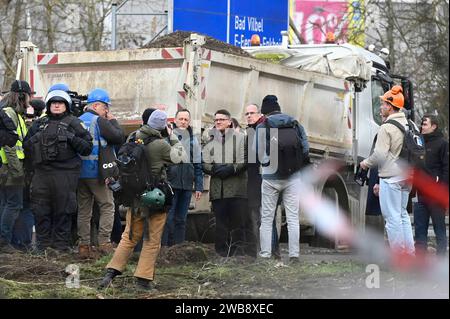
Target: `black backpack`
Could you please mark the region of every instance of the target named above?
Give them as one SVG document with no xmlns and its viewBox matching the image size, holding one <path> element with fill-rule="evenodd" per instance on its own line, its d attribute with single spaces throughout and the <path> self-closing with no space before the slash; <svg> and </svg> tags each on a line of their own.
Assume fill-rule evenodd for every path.
<svg viewBox="0 0 450 319">
<path fill-rule="evenodd" d="M 269 152 L 277 149 L 278 155 L 278 164 L 276 172 L 274 174 L 281 178 L 287 178 L 304 167 L 305 157 L 303 153 L 303 149 L 298 131 L 298 122 L 294 120 L 289 124 L 277 127 L 278 131 L 278 137 L 274 136 L 270 136 L 270 128 L 274 128 L 266 121 L 264 125 L 266 129 L 266 142 L 267 152 L 272 160 L 273 156 Z M 262 166 L 268 166 L 272 164 L 270 163 L 262 164 Z"/>
<path fill-rule="evenodd" d="M 134 200 L 140 196 L 146 190 L 152 187 L 154 183 L 151 173 L 148 168 L 148 162 L 146 154 L 146 145 L 156 139 L 156 137 L 151 137 L 144 140 L 137 140 L 134 134 L 129 141 L 121 146 L 118 152 L 116 161 L 119 169 L 119 180 L 120 189 L 118 193 L 118 199 L 120 204 L 129 207 L 133 206 Z"/>
<path fill-rule="evenodd" d="M 414 123 L 410 120 L 408 120 L 407 129 L 401 124 L 397 121 L 393 120 L 389 120 L 382 124 L 386 124 L 388 123 L 397 127 L 404 135 L 403 143 L 401 152 L 399 157 L 414 167 L 423 168 L 425 167 L 425 160 L 426 150 L 423 137 L 416 127 Z"/>
</svg>

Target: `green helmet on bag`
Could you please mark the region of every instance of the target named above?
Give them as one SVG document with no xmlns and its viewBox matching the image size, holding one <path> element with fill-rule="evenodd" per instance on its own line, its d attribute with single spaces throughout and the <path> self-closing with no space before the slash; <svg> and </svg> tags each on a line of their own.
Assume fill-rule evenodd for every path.
<svg viewBox="0 0 450 319">
<path fill-rule="evenodd" d="M 145 192 L 141 195 L 140 200 L 141 205 L 145 206 L 151 209 L 162 209 L 164 206 L 165 200 L 165 196 L 163 192 L 158 188 L 154 188 L 154 189 Z"/>
</svg>

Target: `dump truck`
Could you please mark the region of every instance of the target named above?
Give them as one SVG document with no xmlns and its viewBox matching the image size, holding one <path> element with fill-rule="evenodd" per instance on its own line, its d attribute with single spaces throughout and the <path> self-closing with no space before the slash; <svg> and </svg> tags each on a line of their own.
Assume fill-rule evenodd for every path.
<svg viewBox="0 0 450 319">
<path fill-rule="evenodd" d="M 379 115 L 380 96 L 395 83 L 403 85 L 406 98 L 406 108 L 410 117 L 414 119 L 414 107 L 411 83 L 407 78 L 391 74 L 384 60 L 374 53 L 348 44 L 300 45 L 294 46 L 284 45 L 276 47 L 250 47 L 246 49 L 248 56 L 237 55 L 208 48 L 204 36 L 193 33 L 185 39 L 182 46 L 170 47 L 89 52 L 67 52 L 41 53 L 36 45 L 30 42 L 21 42 L 16 78 L 27 80 L 36 93 L 35 98 L 44 98 L 51 84 L 63 82 L 82 96 L 97 86 L 110 92 L 113 111 L 127 134 L 140 126 L 142 110 L 155 104 L 165 104 L 169 119 L 173 118 L 178 108 L 190 109 L 195 132 L 200 134 L 202 130 L 213 126 L 213 115 L 216 110 L 225 108 L 237 119 L 244 123 L 245 106 L 251 103 L 260 103 L 265 95 L 272 94 L 277 96 L 283 112 L 295 117 L 305 128 L 310 144 L 310 155 L 314 165 L 328 159 L 337 159 L 346 164 L 343 170 L 324 177 L 314 185 L 316 191 L 332 200 L 348 214 L 348 218 L 356 229 L 364 229 L 367 188 L 356 184 L 353 177 L 359 161 L 369 155 L 372 141 L 381 123 Z M 212 239 L 214 228 L 214 220 L 208 196 L 209 177 L 205 175 L 205 193 L 201 200 L 191 207 L 188 217 L 187 239 L 207 241 Z M 345 244 L 338 238 L 326 240 L 317 233 L 313 225 L 300 210 L 301 237 L 314 245 L 339 246 Z"/>
</svg>

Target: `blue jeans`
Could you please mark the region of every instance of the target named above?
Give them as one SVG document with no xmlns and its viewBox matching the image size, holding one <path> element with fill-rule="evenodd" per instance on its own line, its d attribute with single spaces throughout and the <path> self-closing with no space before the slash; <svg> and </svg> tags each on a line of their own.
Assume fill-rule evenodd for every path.
<svg viewBox="0 0 450 319">
<path fill-rule="evenodd" d="M 181 243 L 185 241 L 186 226 L 186 222 L 188 210 L 192 195 L 192 191 L 186 190 L 174 189 L 174 195 L 172 205 L 169 211 L 164 231 L 162 238 L 162 245 L 166 246 L 170 246 Z"/>
<path fill-rule="evenodd" d="M 445 255 L 447 250 L 447 241 L 445 219 L 445 211 L 441 208 L 425 204 L 419 201 L 414 206 L 415 241 L 416 246 L 416 250 L 427 251 L 429 219 L 431 218 L 434 230 L 436 236 L 437 248 L 436 253 L 439 255 Z"/>
<path fill-rule="evenodd" d="M 11 243 L 13 232 L 14 225 L 17 218 L 19 214 L 22 209 L 23 201 L 23 186 L 4 186 L 0 188 L 0 232 L 1 238 L 9 243 Z"/>
<path fill-rule="evenodd" d="M 386 179 L 380 178 L 380 203 L 382 214 L 385 220 L 385 226 L 390 247 L 396 251 L 402 251 L 408 254 L 414 255 L 414 243 L 411 222 L 407 211 L 407 207 L 410 189 L 409 187 L 401 182 L 395 183 L 388 183 Z"/>
</svg>

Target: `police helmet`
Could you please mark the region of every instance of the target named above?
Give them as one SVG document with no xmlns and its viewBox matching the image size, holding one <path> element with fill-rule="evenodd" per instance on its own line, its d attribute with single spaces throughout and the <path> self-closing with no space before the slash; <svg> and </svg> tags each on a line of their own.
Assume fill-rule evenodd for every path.
<svg viewBox="0 0 450 319">
<path fill-rule="evenodd" d="M 49 94 L 50 92 L 58 90 L 67 92 L 70 91 L 68 85 L 67 85 L 63 83 L 59 83 L 52 85 L 48 91 Z"/>
<path fill-rule="evenodd" d="M 67 112 L 70 112 L 72 103 L 72 101 L 68 93 L 64 91 L 60 90 L 55 90 L 50 92 L 49 92 L 46 97 L 45 102 L 47 108 L 47 112 L 50 112 L 50 106 L 51 102 L 55 102 L 59 101 L 60 102 L 64 102 L 66 105 Z"/>
</svg>

